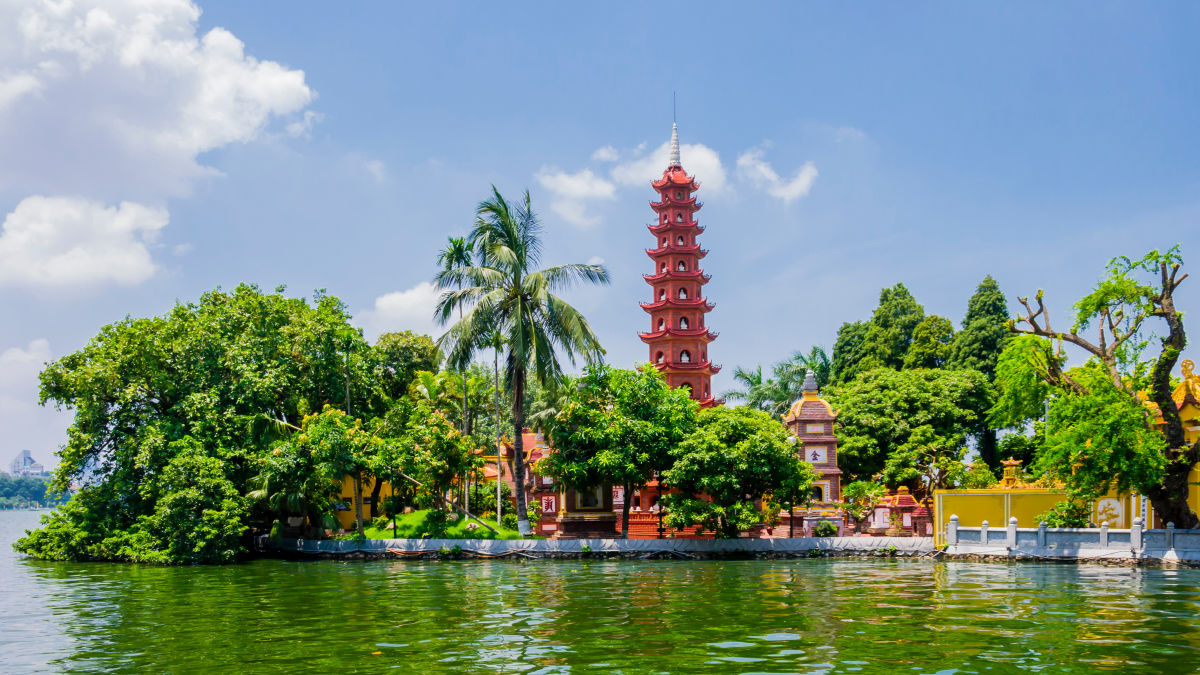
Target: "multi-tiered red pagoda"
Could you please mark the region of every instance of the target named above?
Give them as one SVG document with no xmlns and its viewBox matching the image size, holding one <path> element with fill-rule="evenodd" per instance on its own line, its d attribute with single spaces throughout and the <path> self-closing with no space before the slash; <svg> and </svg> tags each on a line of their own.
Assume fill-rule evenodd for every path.
<svg viewBox="0 0 1200 675">
<path fill-rule="evenodd" d="M 695 221 L 695 214 L 701 206 L 693 195 L 700 185 L 683 170 L 680 160 L 677 127 L 673 127 L 669 163 L 661 178 L 651 184 L 659 194 L 659 201 L 650 203 L 657 216 L 657 222 L 647 227 L 656 238 L 657 247 L 646 252 L 654 262 L 654 274 L 642 275 L 653 290 L 652 302 L 640 304 L 650 316 L 651 331 L 638 334 L 649 346 L 650 361 L 663 372 L 672 387 L 686 387 L 703 408 L 717 404 L 711 392 L 710 377 L 721 369 L 711 363 L 707 351 L 708 344 L 718 336 L 706 327 L 705 315 L 715 307 L 704 298 L 702 288 L 711 278 L 702 272 L 699 262 L 708 252 L 699 247 L 697 237 L 704 229 Z"/>
</svg>

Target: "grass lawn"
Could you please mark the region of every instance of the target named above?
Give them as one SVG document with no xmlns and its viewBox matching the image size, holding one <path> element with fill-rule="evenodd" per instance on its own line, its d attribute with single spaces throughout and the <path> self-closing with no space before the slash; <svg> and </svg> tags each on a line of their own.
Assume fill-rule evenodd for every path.
<svg viewBox="0 0 1200 675">
<path fill-rule="evenodd" d="M 433 538 L 460 539 L 521 539 L 518 532 L 497 526 L 494 522 L 484 521 L 498 530 L 499 535 L 480 525 L 474 530 L 465 529 L 468 523 L 477 523 L 473 520 L 460 517 L 458 521 L 448 523 L 445 531 L 439 538 L 431 534 L 425 520 L 429 510 L 421 510 L 406 514 L 398 514 L 396 518 L 396 531 L 366 526 L 365 536 L 369 539 L 413 538 L 420 539 L 427 535 Z"/>
</svg>

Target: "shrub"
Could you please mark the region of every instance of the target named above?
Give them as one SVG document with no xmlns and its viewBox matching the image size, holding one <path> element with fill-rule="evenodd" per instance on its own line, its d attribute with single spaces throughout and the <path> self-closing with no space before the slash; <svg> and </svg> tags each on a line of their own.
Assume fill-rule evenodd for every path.
<svg viewBox="0 0 1200 675">
<path fill-rule="evenodd" d="M 836 525 L 829 521 L 822 521 L 815 526 L 813 530 L 813 535 L 816 537 L 829 537 L 836 536 L 838 529 Z"/>
<path fill-rule="evenodd" d="M 1072 500 L 1064 500 L 1057 503 L 1047 511 L 1035 517 L 1038 523 L 1045 522 L 1048 527 L 1061 528 L 1075 528 L 1086 527 L 1089 521 L 1090 511 L 1086 503 Z"/>
</svg>

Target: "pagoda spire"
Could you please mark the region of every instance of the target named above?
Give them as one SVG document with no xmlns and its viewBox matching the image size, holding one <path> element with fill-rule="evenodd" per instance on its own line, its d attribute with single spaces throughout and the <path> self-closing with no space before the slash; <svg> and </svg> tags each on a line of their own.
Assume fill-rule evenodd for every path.
<svg viewBox="0 0 1200 675">
<path fill-rule="evenodd" d="M 673 122 L 673 126 L 670 146 L 669 167 L 681 167 L 680 151 L 679 144 L 677 124 Z"/>
</svg>

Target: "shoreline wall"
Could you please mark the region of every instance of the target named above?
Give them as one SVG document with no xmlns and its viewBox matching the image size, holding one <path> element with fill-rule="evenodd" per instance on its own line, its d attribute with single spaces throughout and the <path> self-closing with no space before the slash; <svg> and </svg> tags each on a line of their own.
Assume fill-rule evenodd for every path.
<svg viewBox="0 0 1200 675">
<path fill-rule="evenodd" d="M 934 540 L 928 537 L 849 537 L 760 539 L 752 538 L 704 540 L 698 539 L 579 539 L 513 540 L 439 539 L 339 540 L 272 539 L 262 536 L 255 539 L 256 552 L 263 555 L 302 558 L 402 559 L 427 557 L 528 558 L 544 559 L 594 557 L 707 559 L 712 558 L 779 558 L 841 556 L 919 556 L 935 553 Z"/>
</svg>

